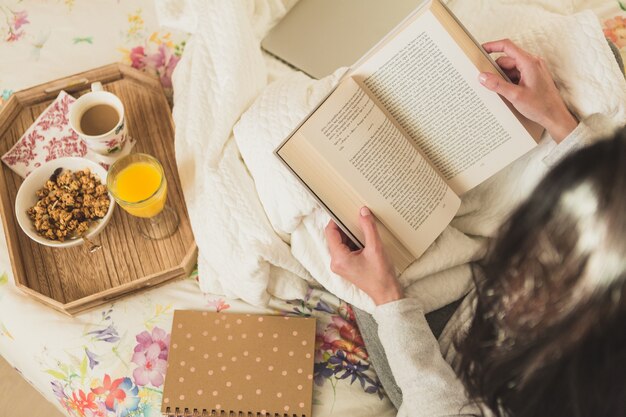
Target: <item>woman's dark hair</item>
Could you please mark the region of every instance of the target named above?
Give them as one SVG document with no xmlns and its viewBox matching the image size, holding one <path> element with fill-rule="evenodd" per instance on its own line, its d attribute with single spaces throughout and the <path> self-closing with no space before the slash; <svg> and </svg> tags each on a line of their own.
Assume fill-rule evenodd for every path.
<svg viewBox="0 0 626 417">
<path fill-rule="evenodd" d="M 473 268 L 476 285 L 476 313 L 466 337 L 456 344 L 461 357 L 460 373 L 470 396 L 487 407 L 497 416 L 524 417 L 603 417 L 626 416 L 626 130 L 620 130 L 613 139 L 602 141 L 569 156 L 547 174 L 529 198 L 511 216 L 490 245 L 487 256 Z"/>
</svg>

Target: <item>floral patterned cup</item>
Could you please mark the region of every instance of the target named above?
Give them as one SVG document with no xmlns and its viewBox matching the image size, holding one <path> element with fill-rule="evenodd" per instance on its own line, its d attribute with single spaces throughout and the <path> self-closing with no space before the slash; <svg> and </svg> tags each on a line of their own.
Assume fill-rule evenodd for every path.
<svg viewBox="0 0 626 417">
<path fill-rule="evenodd" d="M 69 123 L 72 128 L 86 144 L 89 149 L 98 154 L 110 157 L 122 156 L 122 150 L 127 140 L 127 132 L 124 114 L 124 107 L 120 99 L 112 93 L 104 91 L 100 82 L 96 82 L 91 85 L 91 91 L 82 96 L 71 105 L 69 116 Z M 85 133 L 81 127 L 81 120 L 87 111 L 99 105 L 104 105 L 115 109 L 119 117 L 116 124 L 108 131 L 98 135 L 90 135 Z"/>
</svg>

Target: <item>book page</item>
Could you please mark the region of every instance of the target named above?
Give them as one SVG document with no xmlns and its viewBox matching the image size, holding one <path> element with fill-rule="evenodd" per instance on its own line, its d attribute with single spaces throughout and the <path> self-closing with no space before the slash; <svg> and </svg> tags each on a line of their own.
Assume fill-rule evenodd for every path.
<svg viewBox="0 0 626 417">
<path fill-rule="evenodd" d="M 367 204 L 366 199 L 356 192 L 352 186 L 340 176 L 332 166 L 319 153 L 311 143 L 297 130 L 290 138 L 277 152 L 279 157 L 309 191 L 321 206 L 325 208 L 335 222 L 357 246 L 364 247 L 364 236 L 360 227 L 358 214 L 361 207 Z M 398 274 L 404 271 L 417 257 L 413 254 L 381 222 L 377 221 L 378 230 L 382 241 Z"/>
<path fill-rule="evenodd" d="M 363 203 L 369 207 L 378 218 L 403 244 L 416 257 L 421 255 L 450 222 L 459 207 L 460 201 L 439 175 L 359 86 L 349 77 L 343 81 L 335 91 L 298 131 L 336 172 L 346 182 L 364 199 Z"/>
<path fill-rule="evenodd" d="M 373 54 L 350 74 L 373 97 L 430 161 L 451 188 L 459 195 L 479 184 L 537 145 L 524 127 L 499 96 L 483 87 L 478 80 L 479 71 L 430 9 L 419 15 L 392 39 L 385 43 L 383 48 Z"/>
</svg>

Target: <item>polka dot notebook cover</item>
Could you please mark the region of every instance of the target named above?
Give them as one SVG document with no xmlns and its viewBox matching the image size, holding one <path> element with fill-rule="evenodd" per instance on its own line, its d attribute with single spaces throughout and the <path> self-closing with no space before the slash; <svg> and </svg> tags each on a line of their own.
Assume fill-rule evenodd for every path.
<svg viewBox="0 0 626 417">
<path fill-rule="evenodd" d="M 171 416 L 307 416 L 311 416 L 314 344 L 315 340 L 315 319 L 290 317 L 177 310 L 174 315 L 166 377 L 163 395 L 162 413 Z"/>
</svg>

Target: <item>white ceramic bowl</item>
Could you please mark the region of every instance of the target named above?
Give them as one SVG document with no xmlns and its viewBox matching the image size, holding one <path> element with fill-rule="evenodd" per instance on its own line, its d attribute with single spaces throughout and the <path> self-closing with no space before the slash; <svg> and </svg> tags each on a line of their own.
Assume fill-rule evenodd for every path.
<svg viewBox="0 0 626 417">
<path fill-rule="evenodd" d="M 99 177 L 102 184 L 106 186 L 106 181 L 107 171 L 98 164 L 87 159 L 78 157 L 66 157 L 53 160 L 46 163 L 37 168 L 28 175 L 21 185 L 16 196 L 15 211 L 18 223 L 24 232 L 33 240 L 41 244 L 52 247 L 65 248 L 80 245 L 84 243 L 84 239 L 67 240 L 63 242 L 48 239 L 36 233 L 36 231 L 32 221 L 27 214 L 27 210 L 36 204 L 37 200 L 36 191 L 42 188 L 45 183 L 54 172 L 59 167 L 65 170 L 77 171 L 88 168 Z M 109 193 L 110 203 L 109 208 L 104 218 L 97 221 L 85 235 L 90 239 L 100 233 L 110 220 L 112 216 L 115 204 L 113 197 Z"/>
</svg>

